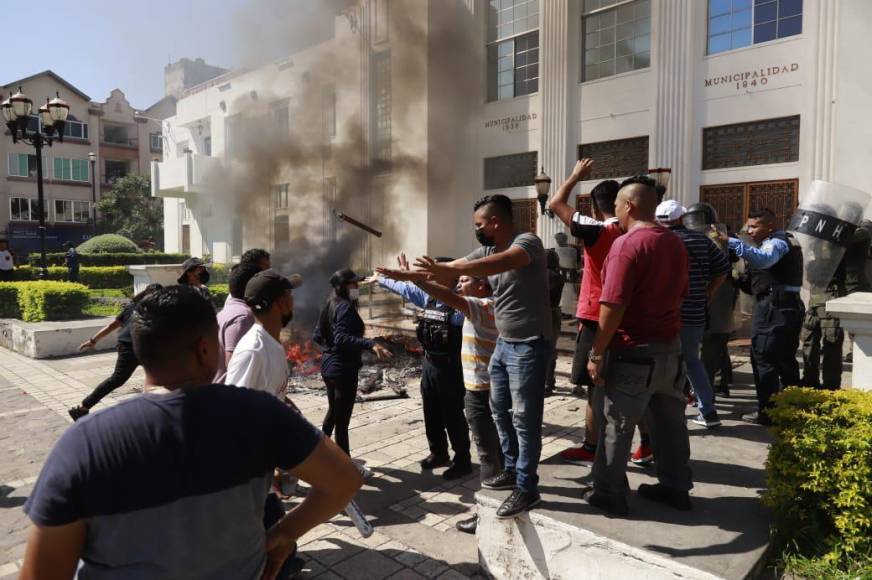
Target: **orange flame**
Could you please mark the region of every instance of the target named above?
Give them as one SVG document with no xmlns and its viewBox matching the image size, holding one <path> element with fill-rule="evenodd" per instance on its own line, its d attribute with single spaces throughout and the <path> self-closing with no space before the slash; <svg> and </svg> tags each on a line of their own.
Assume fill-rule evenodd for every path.
<svg viewBox="0 0 872 580">
<path fill-rule="evenodd" d="M 302 343 L 291 343 L 286 346 L 287 359 L 292 365 L 295 373 L 305 375 L 313 374 L 320 370 L 320 360 L 322 355 L 314 346 L 313 342 L 309 340 Z"/>
</svg>

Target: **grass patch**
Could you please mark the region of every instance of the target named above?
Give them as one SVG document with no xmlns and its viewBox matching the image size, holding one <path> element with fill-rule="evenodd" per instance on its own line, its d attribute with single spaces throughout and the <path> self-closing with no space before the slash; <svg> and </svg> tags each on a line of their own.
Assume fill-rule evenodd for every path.
<svg viewBox="0 0 872 580">
<path fill-rule="evenodd" d="M 125 292 L 121 289 L 108 288 L 110 289 L 102 288 L 93 288 L 88 290 L 90 298 L 126 298 Z"/>
<path fill-rule="evenodd" d="M 857 560 L 845 560 L 838 562 L 822 558 L 810 558 L 793 555 L 785 555 L 779 567 L 784 570 L 785 576 L 805 579 L 850 580 L 872 580 L 872 556 Z"/>
<path fill-rule="evenodd" d="M 109 304 L 92 301 L 82 310 L 83 315 L 97 317 L 116 317 L 121 311 L 123 307 L 119 304 Z"/>
</svg>

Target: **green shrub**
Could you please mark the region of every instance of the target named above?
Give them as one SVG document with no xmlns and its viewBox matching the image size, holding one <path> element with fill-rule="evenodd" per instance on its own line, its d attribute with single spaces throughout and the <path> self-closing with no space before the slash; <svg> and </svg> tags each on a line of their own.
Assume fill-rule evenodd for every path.
<svg viewBox="0 0 872 580">
<path fill-rule="evenodd" d="M 120 266 L 150 264 L 180 264 L 190 257 L 188 254 L 181 254 L 150 252 L 148 253 L 109 253 L 91 254 L 79 253 L 80 266 Z M 48 265 L 62 266 L 64 262 L 64 253 L 50 253 L 46 255 Z M 36 267 L 40 265 L 40 254 L 30 254 L 28 262 L 31 266 Z"/>
<path fill-rule="evenodd" d="M 89 239 L 81 244 L 77 248 L 78 252 L 84 254 L 123 253 L 132 253 L 137 254 L 142 252 L 132 240 L 116 234 L 102 234 Z"/>
<path fill-rule="evenodd" d="M 774 424 L 774 437 L 767 462 L 767 490 L 762 498 L 773 514 L 773 538 L 776 548 L 839 566 L 848 561 L 861 561 L 872 557 L 872 393 L 855 390 L 829 391 L 791 388 L 778 395 L 775 408 L 770 414 Z"/>
<path fill-rule="evenodd" d="M 82 266 L 79 270 L 79 282 L 93 288 L 123 288 L 132 284 L 133 277 L 124 266 L 98 267 Z M 28 281 L 37 280 L 38 268 L 23 266 L 16 269 L 14 276 L 16 281 Z M 48 270 L 49 280 L 66 281 L 68 276 L 68 269 L 61 266 L 50 266 Z"/>
<path fill-rule="evenodd" d="M 83 308 L 88 304 L 89 300 L 88 290 L 84 285 L 66 282 L 43 281 L 10 283 L 18 288 L 18 303 L 22 320 L 33 322 L 47 320 L 60 320 L 81 317 Z"/>
<path fill-rule="evenodd" d="M 20 318 L 21 314 L 18 302 L 18 284 L 13 282 L 0 282 L 0 318 Z"/>
<path fill-rule="evenodd" d="M 226 284 L 228 281 L 227 277 L 228 273 L 228 266 L 224 264 L 212 264 L 207 267 L 210 273 L 210 284 Z"/>
<path fill-rule="evenodd" d="M 222 308 L 229 294 L 229 288 L 227 284 L 215 284 L 213 285 L 209 285 L 208 288 L 211 294 L 213 303 L 215 304 L 216 308 Z"/>
</svg>

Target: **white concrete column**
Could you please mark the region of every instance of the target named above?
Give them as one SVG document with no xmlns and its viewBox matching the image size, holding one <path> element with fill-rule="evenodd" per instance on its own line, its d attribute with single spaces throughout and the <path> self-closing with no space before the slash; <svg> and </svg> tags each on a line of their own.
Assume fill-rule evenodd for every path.
<svg viewBox="0 0 872 580">
<path fill-rule="evenodd" d="M 698 200 L 698 191 L 693 191 L 693 148 L 694 112 L 693 85 L 695 77 L 694 58 L 689 57 L 701 49 L 695 37 L 704 38 L 704 32 L 696 29 L 696 11 L 705 9 L 705 2 L 687 2 L 683 0 L 662 0 L 652 3 L 652 70 L 655 76 L 655 98 L 653 124 L 649 141 L 649 167 L 670 167 L 672 171 L 667 196 L 688 204 Z"/>
<path fill-rule="evenodd" d="M 852 384 L 847 386 L 862 390 L 872 391 L 872 293 L 864 292 L 858 292 L 848 296 L 828 301 L 826 305 L 826 312 L 839 318 L 841 327 L 853 335 L 853 353 Z"/>
<path fill-rule="evenodd" d="M 578 72 L 572 70 L 571 65 L 575 60 L 573 52 L 578 49 L 577 43 L 570 42 L 574 11 L 569 0 L 545 0 L 540 3 L 540 15 L 539 90 L 541 97 L 541 143 L 538 163 L 552 179 L 552 194 L 571 170 L 575 154 L 575 144 L 570 142 L 570 137 L 575 133 L 571 129 L 571 98 L 575 95 L 578 82 Z M 539 234 L 546 247 L 554 247 L 554 233 L 565 230 L 561 220 L 540 216 L 539 221 Z"/>
<path fill-rule="evenodd" d="M 813 118 L 815 137 L 812 141 L 813 155 L 812 178 L 831 181 L 833 177 L 833 143 L 835 126 L 834 117 L 836 99 L 837 47 L 836 37 L 838 20 L 839 2 L 822 0 L 811 4 L 807 14 L 813 18 L 806 18 L 805 22 L 814 23 L 816 43 L 815 49 L 814 72 L 815 81 L 812 86 L 814 91 Z"/>
</svg>

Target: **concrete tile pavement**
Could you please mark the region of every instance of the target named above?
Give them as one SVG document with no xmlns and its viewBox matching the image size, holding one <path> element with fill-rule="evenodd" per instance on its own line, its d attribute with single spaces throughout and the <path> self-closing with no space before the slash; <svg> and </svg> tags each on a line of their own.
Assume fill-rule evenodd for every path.
<svg viewBox="0 0 872 580">
<path fill-rule="evenodd" d="M 454 522 L 469 516 L 478 484 L 477 472 L 465 479 L 447 483 L 441 476 L 443 469 L 422 473 L 417 462 L 428 453 L 417 384 L 409 385 L 410 398 L 357 404 L 349 433 L 353 455 L 365 461 L 373 473 L 356 499 L 377 530 L 368 540 L 361 537 L 344 513 L 309 533 L 300 542 L 300 553 L 307 563 L 303 578 L 461 578 L 478 577 L 476 538 L 454 531 Z M 0 348 L 0 579 L 16 577 L 23 551 L 29 522 L 21 509 L 53 444 L 71 422 L 66 410 L 81 401 L 114 368 L 115 352 L 99 353 L 54 360 L 33 360 Z M 553 397 L 547 401 L 545 412 L 564 421 L 559 427 L 545 427 L 552 448 L 569 444 L 582 419 L 580 401 L 571 397 Z M 326 410 L 326 399 L 320 394 L 291 394 L 305 416 L 319 426 Z M 140 368 L 126 385 L 110 395 L 97 408 L 105 408 L 142 391 L 143 374 Z"/>
</svg>

